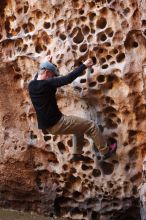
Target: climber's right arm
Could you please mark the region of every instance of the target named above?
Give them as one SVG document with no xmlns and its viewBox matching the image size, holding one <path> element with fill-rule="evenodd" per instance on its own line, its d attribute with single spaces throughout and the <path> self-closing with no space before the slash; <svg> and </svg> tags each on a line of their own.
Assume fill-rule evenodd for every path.
<svg viewBox="0 0 146 220">
<path fill-rule="evenodd" d="M 55 88 L 59 87 L 69 84 L 78 77 L 81 76 L 82 72 L 87 68 L 92 66 L 93 64 L 92 60 L 91 59 L 87 59 L 86 61 L 77 68 L 65 76 L 57 77 L 53 78 L 49 78 L 48 81 L 48 83 L 51 85 L 49 86 L 57 87 Z"/>
</svg>

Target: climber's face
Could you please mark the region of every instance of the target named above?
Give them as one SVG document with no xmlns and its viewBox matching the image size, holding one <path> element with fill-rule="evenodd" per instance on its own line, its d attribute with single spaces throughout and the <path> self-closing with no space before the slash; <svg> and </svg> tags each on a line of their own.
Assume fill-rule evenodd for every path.
<svg viewBox="0 0 146 220">
<path fill-rule="evenodd" d="M 45 70 L 44 75 L 45 73 L 45 79 L 52 78 L 56 77 L 55 76 L 54 73 L 48 70 Z"/>
</svg>

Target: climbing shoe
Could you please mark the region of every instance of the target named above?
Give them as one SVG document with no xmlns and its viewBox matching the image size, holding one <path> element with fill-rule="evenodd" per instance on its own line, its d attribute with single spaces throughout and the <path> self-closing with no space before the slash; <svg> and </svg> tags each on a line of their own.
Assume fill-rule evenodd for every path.
<svg viewBox="0 0 146 220">
<path fill-rule="evenodd" d="M 116 153 L 117 147 L 117 143 L 116 142 L 111 144 L 108 146 L 109 149 L 107 153 L 102 156 L 102 159 L 105 160 L 112 156 L 112 155 Z"/>
</svg>

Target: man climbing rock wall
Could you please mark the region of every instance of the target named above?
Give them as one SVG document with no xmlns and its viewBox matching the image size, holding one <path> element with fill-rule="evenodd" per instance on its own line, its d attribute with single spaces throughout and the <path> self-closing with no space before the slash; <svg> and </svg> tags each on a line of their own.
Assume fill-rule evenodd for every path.
<svg viewBox="0 0 146 220">
<path fill-rule="evenodd" d="M 146 92 L 145 72 L 146 58 L 146 24 L 145 15 L 146 9 L 145 1 L 131 0 L 125 1 L 103 0 L 93 1 L 89 0 L 85 1 L 78 0 L 74 1 L 39 1 L 35 0 L 27 1 L 11 1 L 3 1 L 0 13 L 1 18 L 0 49 L 0 104 L 0 122 L 1 126 L 0 135 L 0 146 L 1 151 L 0 158 L 0 190 L 1 194 L 0 201 L 1 206 L 25 210 L 32 210 L 43 214 L 63 216 L 73 219 L 134 219 L 139 220 L 139 194 L 137 189 L 142 181 L 142 162 L 145 154 L 146 140 Z M 72 153 L 72 135 L 63 136 L 49 135 L 44 137 L 37 129 L 36 115 L 29 98 L 27 87 L 29 82 L 38 68 L 39 64 L 46 55 L 53 54 L 52 60 L 58 67 L 61 74 L 65 75 L 80 64 L 80 62 L 87 59 L 89 53 L 96 59 L 96 63 L 93 67 L 90 76 L 86 72 L 72 84 L 58 91 L 57 98 L 61 111 L 67 114 L 71 114 L 92 120 L 99 124 L 104 135 L 118 141 L 117 155 L 108 160 L 104 165 L 98 166 L 92 146 L 92 140 L 84 135 L 84 150 L 83 154 L 90 159 L 86 162 L 69 163 Z"/>
</svg>

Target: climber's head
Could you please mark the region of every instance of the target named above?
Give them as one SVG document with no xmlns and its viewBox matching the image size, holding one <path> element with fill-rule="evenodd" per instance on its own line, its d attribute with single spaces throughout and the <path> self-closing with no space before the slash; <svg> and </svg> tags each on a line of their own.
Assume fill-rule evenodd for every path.
<svg viewBox="0 0 146 220">
<path fill-rule="evenodd" d="M 39 76 L 41 76 L 41 78 L 46 79 L 55 77 L 59 76 L 59 71 L 58 73 L 57 67 L 56 65 L 48 61 L 46 61 L 40 64 L 39 72 Z"/>
</svg>

